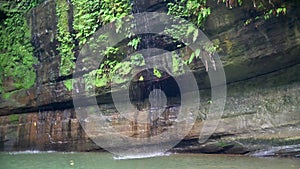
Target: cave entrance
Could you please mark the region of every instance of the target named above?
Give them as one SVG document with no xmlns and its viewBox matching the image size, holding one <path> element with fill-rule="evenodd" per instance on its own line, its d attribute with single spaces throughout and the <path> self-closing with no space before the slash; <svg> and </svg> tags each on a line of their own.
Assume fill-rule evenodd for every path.
<svg viewBox="0 0 300 169">
<path fill-rule="evenodd" d="M 180 89 L 175 79 L 169 74 L 165 71 L 159 70 L 162 76 L 158 78 L 154 73 L 154 69 L 147 69 L 142 71 L 135 75 L 132 79 L 130 83 L 129 90 L 129 97 L 132 104 L 139 110 L 146 108 L 158 106 L 167 108 L 168 107 L 176 105 L 179 106 L 181 98 Z"/>
</svg>

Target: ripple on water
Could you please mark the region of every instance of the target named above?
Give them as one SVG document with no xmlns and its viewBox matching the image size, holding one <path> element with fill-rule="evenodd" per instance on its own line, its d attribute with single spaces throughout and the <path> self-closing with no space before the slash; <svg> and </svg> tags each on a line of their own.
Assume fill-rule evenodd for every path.
<svg viewBox="0 0 300 169">
<path fill-rule="evenodd" d="M 150 154 L 141 154 L 137 155 L 121 156 L 114 156 L 113 159 L 116 160 L 123 160 L 134 159 L 138 159 L 151 158 L 155 157 L 168 156 L 172 154 L 170 153 L 152 153 Z"/>
</svg>

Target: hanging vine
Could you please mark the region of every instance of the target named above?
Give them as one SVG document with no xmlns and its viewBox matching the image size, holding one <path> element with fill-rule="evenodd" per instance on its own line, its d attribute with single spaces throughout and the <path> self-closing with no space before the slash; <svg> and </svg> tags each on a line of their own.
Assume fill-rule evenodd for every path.
<svg viewBox="0 0 300 169">
<path fill-rule="evenodd" d="M 266 20 L 271 18 L 272 17 L 277 17 L 281 15 L 285 15 L 287 11 L 286 7 L 283 0 L 275 0 L 277 1 L 271 0 L 252 0 L 252 4 L 256 12 L 256 15 L 252 18 L 250 18 L 245 21 L 245 25 L 248 25 L 253 22 L 259 20 L 263 19 Z M 233 8 L 237 7 L 242 6 L 243 2 L 243 0 L 218 0 L 218 4 L 221 3 L 225 3 L 227 8 Z"/>
<path fill-rule="evenodd" d="M 206 0 L 175 0 L 171 1 L 168 1 L 167 8 L 168 6 L 168 14 L 178 17 L 183 18 L 191 22 L 194 25 L 175 25 L 170 29 L 165 32 L 175 39 L 180 39 L 180 37 L 188 37 L 192 36 L 193 43 L 195 42 L 198 36 L 198 29 L 194 28 L 203 28 L 203 24 L 211 12 L 209 6 L 208 8 L 206 4 Z M 267 20 L 273 16 L 286 15 L 286 7 L 282 1 L 264 0 L 252 0 L 253 6 L 257 12 L 256 16 L 245 21 L 245 25 L 247 25 L 254 21 L 262 19 Z M 218 44 L 209 43 L 204 45 L 199 49 L 193 51 L 186 62 L 187 64 L 191 64 L 194 59 L 201 57 L 208 72 L 209 62 L 212 68 L 216 69 L 215 63 L 213 58 L 213 54 L 218 50 Z M 225 3 L 227 8 L 231 8 L 238 7 L 243 5 L 243 0 L 218 0 L 217 3 Z M 187 45 L 192 42 L 183 42 Z"/>
</svg>

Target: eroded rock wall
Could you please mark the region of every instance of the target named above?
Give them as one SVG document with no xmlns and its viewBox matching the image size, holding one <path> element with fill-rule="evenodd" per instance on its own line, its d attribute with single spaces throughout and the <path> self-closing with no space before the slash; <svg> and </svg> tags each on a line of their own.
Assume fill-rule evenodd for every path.
<svg viewBox="0 0 300 169">
<path fill-rule="evenodd" d="M 299 145 L 300 123 L 299 93 L 300 87 L 300 48 L 299 1 L 289 1 L 287 15 L 265 21 L 261 20 L 246 26 L 243 24 L 252 14 L 249 6 L 231 9 L 209 2 L 212 8 L 212 15 L 207 19 L 205 32 L 212 41 L 218 43 L 220 47 L 219 53 L 225 70 L 228 86 L 228 95 L 223 117 L 216 131 L 207 144 L 201 145 L 192 141 L 199 136 L 199 131 L 203 122 L 199 119 L 204 118 L 210 102 L 209 80 L 201 62 L 197 60 L 191 64 L 200 89 L 202 107 L 198 112 L 199 118 L 194 128 L 186 138 L 183 144 L 173 151 L 191 151 L 215 153 L 225 152 L 230 153 L 244 153 L 284 144 Z M 54 1 L 48 1 L 32 11 L 29 16 L 35 50 L 35 55 L 39 61 L 37 68 L 37 81 L 35 86 L 27 90 L 21 90 L 11 91 L 9 99 L 0 98 L 0 149 L 9 151 L 30 149 L 76 151 L 90 151 L 100 149 L 85 134 L 76 119 L 76 113 L 73 108 L 72 94 L 64 85 L 64 80 L 69 77 L 59 77 L 60 56 L 57 47 L 57 20 Z M 158 1 L 143 3 L 143 11 L 165 11 L 165 3 Z M 113 111 L 111 97 L 106 93 L 98 96 L 102 106 L 110 107 L 109 111 Z"/>
</svg>

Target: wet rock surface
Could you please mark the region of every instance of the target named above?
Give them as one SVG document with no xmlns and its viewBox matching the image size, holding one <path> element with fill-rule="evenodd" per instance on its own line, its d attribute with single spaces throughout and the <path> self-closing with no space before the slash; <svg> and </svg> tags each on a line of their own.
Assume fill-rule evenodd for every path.
<svg viewBox="0 0 300 169">
<path fill-rule="evenodd" d="M 214 153 L 245 154 L 257 156 L 288 156 L 299 157 L 300 131 L 300 83 L 300 47 L 299 2 L 291 2 L 289 7 L 291 7 L 286 16 L 253 23 L 247 26 L 242 25 L 244 21 L 249 17 L 249 13 L 245 12 L 243 8 L 229 10 L 223 6 L 212 5 L 213 12 L 206 24 L 205 32 L 211 40 L 218 41 L 221 49 L 219 53 L 224 66 L 228 85 L 228 91 L 226 104 L 223 116 L 213 135 L 204 143 L 198 143 L 199 134 L 210 105 L 209 79 L 201 61 L 195 61 L 191 66 L 199 86 L 201 97 L 201 108 L 193 112 L 197 117 L 197 121 L 191 131 L 180 144 L 171 150 L 175 152 Z M 27 90 L 15 90 L 10 87 L 9 99 L 0 98 L 0 150 L 8 151 L 29 150 L 88 151 L 103 151 L 86 134 L 80 125 L 73 107 L 72 98 L 77 98 L 64 85 L 64 80 L 69 77 L 59 77 L 60 56 L 57 51 L 55 2 L 49 1 L 31 12 L 29 16 L 29 22 L 32 28 L 32 36 L 35 48 L 35 55 L 39 61 L 37 68 L 37 81 L 35 86 Z M 128 127 L 128 123 L 121 123 L 122 119 L 114 116 L 116 111 L 109 90 L 103 90 L 97 96 L 100 109 L 104 111 L 110 121 L 115 127 L 123 128 L 124 132 L 130 134 L 144 130 L 144 134 L 151 131 L 151 126 L 144 126 Z M 142 4 L 141 10 L 150 11 L 164 11 L 165 7 L 162 1 L 151 1 Z M 8 79 L 7 85 L 11 84 Z"/>
<path fill-rule="evenodd" d="M 209 99 L 202 99 L 201 108 L 193 113 L 198 115 L 197 120 L 189 134 L 175 147 L 170 151 L 175 152 L 212 153 L 237 154 L 244 154 L 256 156 L 299 156 L 299 144 L 300 126 L 299 107 L 298 103 L 300 98 L 296 93 L 300 93 L 299 81 L 293 84 L 280 86 L 270 86 L 274 80 L 280 79 L 286 72 L 280 74 L 261 77 L 237 84 L 228 86 L 228 95 L 226 105 L 223 116 L 220 120 L 217 128 L 212 136 L 204 143 L 198 143 L 198 139 L 209 105 Z M 1 138 L 1 149 L 6 151 L 32 149 L 47 150 L 76 151 L 104 151 L 94 143 L 90 138 L 94 139 L 107 131 L 100 132 L 87 136 L 85 132 L 81 127 L 77 118 L 74 109 L 64 109 L 66 110 L 43 111 L 17 115 L 2 116 L 0 128 Z M 117 114 L 114 105 L 110 104 L 101 104 L 100 109 L 109 124 L 124 134 L 135 138 L 142 137 L 149 137 L 154 130 L 159 131 L 160 129 L 151 127 L 151 125 L 139 124 L 135 125 Z M 249 87 L 263 79 L 265 80 L 265 86 L 259 89 L 255 87 Z M 160 125 L 161 129 L 166 125 L 167 120 L 161 119 Z M 177 107 L 167 108 L 169 112 L 176 112 Z M 208 91 L 203 91 L 203 97 Z M 168 117 L 173 117 L 171 113 Z M 169 119 L 173 121 L 177 119 Z"/>
</svg>

